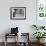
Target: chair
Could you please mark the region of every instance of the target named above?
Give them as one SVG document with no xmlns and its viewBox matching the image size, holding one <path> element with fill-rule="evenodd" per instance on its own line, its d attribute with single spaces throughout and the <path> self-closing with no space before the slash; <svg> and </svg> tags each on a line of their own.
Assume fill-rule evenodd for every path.
<svg viewBox="0 0 46 46">
<path fill-rule="evenodd" d="M 5 36 L 5 46 L 9 45 L 8 44 L 7 39 L 11 37 L 12 36 L 17 36 L 17 38 L 15 38 L 16 42 L 16 46 L 18 46 L 18 33 L 17 35 L 15 34 L 11 35 L 13 34 L 6 33 Z"/>
<path fill-rule="evenodd" d="M 29 33 L 21 33 L 21 37 L 23 37 L 19 39 L 21 40 L 22 39 L 23 40 L 25 41 L 23 41 L 19 42 L 19 46 L 30 46 L 29 37 Z M 25 39 L 26 40 L 24 40 L 24 39 Z"/>
<path fill-rule="evenodd" d="M 7 46 L 8 45 L 7 38 L 14 37 L 12 36 L 17 36 L 17 38 L 14 39 L 17 40 L 16 42 L 16 46 L 18 46 L 18 31 L 18 27 L 14 28 L 11 28 L 11 33 L 5 33 L 5 46 Z"/>
</svg>

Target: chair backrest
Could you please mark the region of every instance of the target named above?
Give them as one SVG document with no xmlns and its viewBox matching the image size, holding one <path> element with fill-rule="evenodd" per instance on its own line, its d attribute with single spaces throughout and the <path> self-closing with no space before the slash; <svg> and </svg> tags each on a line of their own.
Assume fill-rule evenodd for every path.
<svg viewBox="0 0 46 46">
<path fill-rule="evenodd" d="M 11 28 L 11 34 L 19 33 L 18 32 L 18 27 L 14 28 Z"/>
</svg>

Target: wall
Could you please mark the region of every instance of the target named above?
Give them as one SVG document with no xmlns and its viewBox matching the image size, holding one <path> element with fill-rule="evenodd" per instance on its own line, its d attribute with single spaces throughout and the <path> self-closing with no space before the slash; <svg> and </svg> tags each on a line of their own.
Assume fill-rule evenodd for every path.
<svg viewBox="0 0 46 46">
<path fill-rule="evenodd" d="M 0 0 L 0 34 L 2 34 L 6 32 L 10 32 L 9 28 L 13 27 L 17 27 L 15 26 L 19 27 L 19 32 L 29 32 L 31 37 L 32 37 L 32 33 L 36 31 L 32 31 L 31 26 L 32 24 L 36 24 L 36 0 Z M 26 20 L 10 20 L 10 7 L 26 7 Z"/>
</svg>

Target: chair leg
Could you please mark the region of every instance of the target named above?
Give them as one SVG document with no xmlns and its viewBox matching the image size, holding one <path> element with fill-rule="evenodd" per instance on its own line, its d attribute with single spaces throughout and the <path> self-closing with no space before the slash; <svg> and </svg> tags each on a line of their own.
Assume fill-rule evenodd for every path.
<svg viewBox="0 0 46 46">
<path fill-rule="evenodd" d="M 5 40 L 4 43 L 5 41 L 5 46 L 7 46 L 7 32 L 5 35 Z"/>
<path fill-rule="evenodd" d="M 7 46 L 7 42 L 6 41 L 4 42 L 5 46 Z"/>
</svg>

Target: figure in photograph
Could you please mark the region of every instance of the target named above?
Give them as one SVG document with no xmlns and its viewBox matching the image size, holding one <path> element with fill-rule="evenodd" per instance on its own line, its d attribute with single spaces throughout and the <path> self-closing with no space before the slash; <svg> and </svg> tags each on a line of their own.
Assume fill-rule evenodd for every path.
<svg viewBox="0 0 46 46">
<path fill-rule="evenodd" d="M 13 16 L 14 17 L 15 17 L 17 9 L 14 9 Z"/>
</svg>

